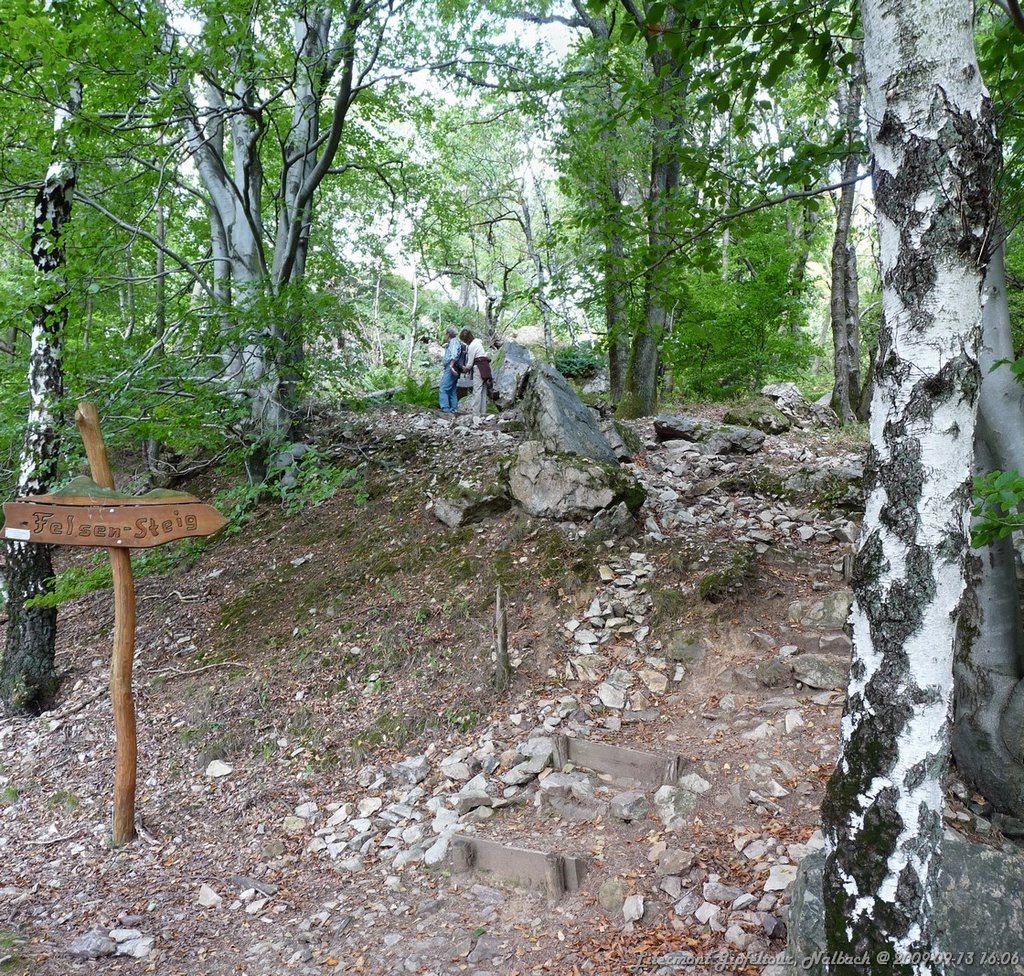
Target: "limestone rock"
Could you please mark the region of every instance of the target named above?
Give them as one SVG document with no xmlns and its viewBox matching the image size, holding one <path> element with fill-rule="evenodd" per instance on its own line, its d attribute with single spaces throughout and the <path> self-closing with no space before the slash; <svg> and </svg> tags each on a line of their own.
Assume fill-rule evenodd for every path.
<svg viewBox="0 0 1024 976">
<path fill-rule="evenodd" d="M 616 796 L 611 800 L 610 809 L 611 815 L 617 819 L 628 822 L 641 819 L 647 816 L 651 809 L 650 803 L 643 793 L 636 791 L 627 791 Z"/>
<path fill-rule="evenodd" d="M 599 902 L 602 908 L 610 915 L 616 915 L 622 910 L 625 900 L 625 884 L 619 879 L 609 879 L 602 884 L 599 891 Z"/>
<path fill-rule="evenodd" d="M 114 955 L 117 947 L 114 941 L 100 931 L 91 931 L 77 938 L 66 947 L 67 954 L 75 958 L 94 959 Z"/>
<path fill-rule="evenodd" d="M 724 416 L 725 423 L 759 430 L 769 434 L 780 434 L 789 430 L 793 422 L 768 398 L 759 398 L 751 402 L 732 407 Z"/>
<path fill-rule="evenodd" d="M 430 764 L 425 754 L 396 763 L 392 768 L 398 778 L 412 785 L 416 785 L 424 780 L 430 772 Z"/>
<path fill-rule="evenodd" d="M 468 493 L 434 499 L 433 512 L 440 521 L 453 528 L 474 523 L 506 511 L 511 507 L 511 501 L 507 495 L 497 490 L 483 494 Z"/>
<path fill-rule="evenodd" d="M 751 428 L 717 424 L 702 420 L 678 415 L 661 415 L 655 418 L 654 425 L 655 437 L 662 442 L 679 439 L 705 445 L 709 453 L 716 454 L 744 453 L 751 454 L 760 450 L 765 440 L 765 433 Z"/>
<path fill-rule="evenodd" d="M 509 407 L 521 396 L 523 381 L 533 362 L 533 357 L 529 350 L 519 343 L 509 340 L 503 343 L 499 352 L 492 363 L 493 379 L 493 392 L 500 407 L 505 408 Z"/>
<path fill-rule="evenodd" d="M 654 797 L 654 806 L 656 814 L 662 821 L 667 829 L 673 830 L 687 823 L 695 810 L 697 799 L 697 795 L 686 789 L 669 785 L 664 785 L 659 788 Z"/>
<path fill-rule="evenodd" d="M 197 900 L 199 905 L 206 908 L 215 908 L 221 906 L 223 899 L 219 894 L 206 884 L 201 884 L 200 891 Z"/>
<path fill-rule="evenodd" d="M 633 895 L 626 898 L 623 903 L 622 912 L 626 922 L 635 922 L 642 918 L 644 911 L 644 900 L 643 896 L 637 895 Z"/>
<path fill-rule="evenodd" d="M 783 891 L 787 889 L 796 879 L 798 869 L 796 865 L 784 864 L 776 864 L 770 870 L 769 875 L 764 884 L 764 889 L 766 892 Z"/>
<path fill-rule="evenodd" d="M 847 673 L 832 663 L 817 655 L 797 655 L 791 659 L 795 679 L 810 688 L 829 690 L 846 687 L 847 681 Z"/>
<path fill-rule="evenodd" d="M 618 458 L 599 428 L 597 414 L 580 400 L 567 381 L 553 366 L 545 363 L 534 363 L 525 377 L 525 389 L 522 401 L 522 417 L 529 437 L 541 443 L 547 451 L 590 459 L 611 466 L 618 466 Z"/>
<path fill-rule="evenodd" d="M 508 487 L 509 493 L 527 513 L 535 516 L 559 518 L 584 516 L 625 503 L 629 512 L 636 512 L 644 502 L 646 493 L 632 474 L 616 466 L 567 454 L 556 454 L 548 452 L 539 441 L 527 441 L 520 446 L 511 460 L 502 465 L 502 476 Z"/>
</svg>

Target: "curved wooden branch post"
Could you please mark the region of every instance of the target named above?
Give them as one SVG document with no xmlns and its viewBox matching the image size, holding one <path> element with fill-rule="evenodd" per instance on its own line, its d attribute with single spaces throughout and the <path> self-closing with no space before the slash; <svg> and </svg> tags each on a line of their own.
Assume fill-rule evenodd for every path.
<svg viewBox="0 0 1024 976">
<path fill-rule="evenodd" d="M 135 712 L 132 690 L 132 675 L 135 640 L 136 603 L 130 556 L 128 549 L 108 548 L 112 571 L 114 595 L 114 634 L 110 673 L 110 688 L 115 729 L 116 751 L 112 829 L 112 842 L 116 846 L 128 843 L 135 838 L 134 816 L 137 770 L 137 745 Z M 96 407 L 89 403 L 81 403 L 77 409 L 75 420 L 84 444 L 93 480 L 103 488 L 113 491 L 115 486 L 103 439 Z"/>
<path fill-rule="evenodd" d="M 226 524 L 219 512 L 190 495 L 158 489 L 138 498 L 116 492 L 95 405 L 82 402 L 76 412 L 76 423 L 84 442 L 92 478 L 77 478 L 60 491 L 4 503 L 4 537 L 22 542 L 86 546 L 107 548 L 112 568 L 114 596 L 114 635 L 110 675 L 110 683 L 116 742 L 112 838 L 114 846 L 128 843 L 135 838 L 134 816 L 137 770 L 136 720 L 132 691 L 132 674 L 135 639 L 136 605 L 129 549 L 150 547 L 183 538 L 212 535 Z"/>
</svg>

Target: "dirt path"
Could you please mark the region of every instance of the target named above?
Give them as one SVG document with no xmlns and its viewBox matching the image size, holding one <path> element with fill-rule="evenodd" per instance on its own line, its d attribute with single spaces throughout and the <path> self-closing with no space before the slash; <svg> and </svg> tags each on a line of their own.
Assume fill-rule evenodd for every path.
<svg viewBox="0 0 1024 976">
<path fill-rule="evenodd" d="M 192 566 L 141 580 L 137 675 L 142 839 L 125 850 L 106 848 L 113 746 L 105 673 L 110 624 L 109 593 L 91 593 L 62 608 L 60 663 L 67 689 L 55 713 L 0 721 L 0 969 L 49 976 L 84 973 L 225 974 L 655 972 L 664 952 L 744 954 L 729 972 L 769 972 L 760 963 L 784 947 L 784 909 L 795 863 L 817 844 L 818 804 L 834 758 L 848 644 L 841 631 L 849 513 L 828 505 L 841 500 L 840 483 L 782 490 L 787 477 L 855 461 L 855 452 L 831 446 L 817 432 L 770 439 L 758 457 L 711 456 L 654 445 L 649 427 L 638 430 L 649 446 L 635 466 L 651 492 L 640 535 L 596 545 L 512 512 L 471 527 L 447 530 L 425 509 L 431 495 L 451 480 L 450 427 L 427 413 L 387 413 L 337 419 L 321 436 L 361 483 L 292 516 L 268 507 L 242 533 L 207 550 Z M 454 870 L 449 846 L 459 834 L 586 858 L 588 869 L 577 890 L 553 904 L 537 891 Z M 559 736 L 678 757 L 682 779 L 659 797 L 660 783 L 618 781 L 585 769 L 520 768 Z M 490 688 L 492 588 L 499 577 L 510 594 L 510 641 L 518 675 L 507 696 Z M 489 455 L 509 448 L 517 434 L 489 427 L 463 433 Z M 712 968 L 683 960 L 674 971 L 700 973 Z M 619 817 L 632 791 L 632 820 Z"/>
</svg>

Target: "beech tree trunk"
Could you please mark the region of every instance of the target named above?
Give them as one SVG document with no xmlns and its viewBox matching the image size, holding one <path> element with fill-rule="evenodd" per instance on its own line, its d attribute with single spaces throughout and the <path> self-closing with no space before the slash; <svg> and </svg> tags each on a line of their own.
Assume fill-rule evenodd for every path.
<svg viewBox="0 0 1024 976">
<path fill-rule="evenodd" d="M 1024 818 L 1024 638 L 1012 540 L 1008 536 L 980 549 L 969 562 L 970 599 L 961 624 L 955 660 L 955 714 L 952 747 L 961 774 L 1001 812 Z M 990 260 L 984 293 L 983 336 L 979 360 L 982 377 L 978 422 L 975 434 L 975 471 L 980 476 L 996 470 L 1024 470 L 1024 387 L 1015 379 L 1008 364 L 1014 358 L 1006 293 L 1002 246 Z"/>
<path fill-rule="evenodd" d="M 671 51 L 658 47 L 650 58 L 652 75 L 657 79 L 656 109 L 651 121 L 652 137 L 647 229 L 648 233 L 647 266 L 644 277 L 644 314 L 633 333 L 625 382 L 625 390 L 619 404 L 619 411 L 624 418 L 646 416 L 655 412 L 657 405 L 657 389 L 660 345 L 669 319 L 665 256 L 671 240 L 672 206 L 680 175 L 681 112 L 685 96 L 683 68 Z M 646 15 L 632 2 L 625 5 L 633 15 L 641 29 L 645 29 Z M 672 30 L 676 14 L 670 7 L 664 14 L 665 29 Z"/>
<path fill-rule="evenodd" d="M 982 325 L 982 286 L 994 219 L 993 182 L 999 159 L 989 101 L 978 71 L 973 38 L 973 7 L 965 0 L 912 0 L 896 5 L 883 0 L 861 0 L 869 127 L 881 252 L 884 317 L 874 380 L 865 525 L 854 573 L 853 656 L 846 710 L 841 724 L 842 753 L 826 792 L 823 814 L 828 852 L 824 879 L 827 951 L 863 961 L 831 965 L 831 973 L 938 974 L 929 890 L 942 831 L 941 776 L 949 754 L 955 632 L 964 597 L 974 431 L 980 379 L 977 357 Z"/>
<path fill-rule="evenodd" d="M 37 292 L 33 315 L 28 377 L 30 407 L 15 493 L 17 497 L 46 493 L 55 486 L 59 457 L 59 412 L 63 389 L 63 339 L 68 315 L 62 234 L 71 214 L 76 175 L 66 125 L 81 103 L 81 88 L 74 82 L 66 109 L 55 112 L 52 161 L 35 199 L 31 251 L 37 278 Z M 0 663 L 0 695 L 6 704 L 18 710 L 38 712 L 49 704 L 59 686 L 54 664 L 57 608 L 25 607 L 25 601 L 51 590 L 53 575 L 50 546 L 10 541 L 6 542 L 8 627 L 3 657 Z"/>
<path fill-rule="evenodd" d="M 305 365 L 302 313 L 287 300 L 255 313 L 256 304 L 262 297 L 281 298 L 290 286 L 303 281 L 316 190 L 332 170 L 349 109 L 364 86 L 353 83 L 357 53 L 364 56 L 363 70 L 369 73 L 380 53 L 388 17 L 381 17 L 364 51 L 358 50 L 357 37 L 376 15 L 376 8 L 353 1 L 332 37 L 333 14 L 327 9 L 306 10 L 293 18 L 293 71 L 287 80 L 259 78 L 246 42 L 248 31 L 239 30 L 240 41 L 226 79 L 208 80 L 204 98 L 211 111 L 199 107 L 199 99 L 192 95 L 183 109 L 186 131 L 199 176 L 207 193 L 214 258 L 214 283 L 217 296 L 226 302 L 223 320 L 227 336 L 223 356 L 226 380 L 249 401 L 250 481 L 263 481 L 269 454 L 293 436 L 298 410 L 298 388 Z M 274 235 L 270 243 L 264 228 L 263 192 L 264 178 L 260 153 L 272 128 L 263 87 L 277 82 L 293 105 L 289 127 L 279 145 L 280 174 L 273 205 Z M 336 85 L 332 106 L 323 111 L 330 85 Z"/>
</svg>

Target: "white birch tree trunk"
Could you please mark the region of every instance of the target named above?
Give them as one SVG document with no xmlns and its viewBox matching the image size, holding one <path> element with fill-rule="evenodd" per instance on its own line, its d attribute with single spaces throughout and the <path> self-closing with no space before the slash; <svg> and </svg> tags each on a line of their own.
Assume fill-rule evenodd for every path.
<svg viewBox="0 0 1024 976">
<path fill-rule="evenodd" d="M 17 497 L 44 493 L 53 488 L 59 460 L 59 409 L 64 387 L 63 364 L 63 343 L 68 314 L 62 233 L 70 217 L 77 171 L 67 133 L 67 122 L 81 105 L 81 87 L 76 80 L 71 85 L 66 107 L 55 112 L 51 163 L 35 198 L 31 252 L 36 278 L 28 378 L 30 405 L 16 488 Z M 50 703 L 58 684 L 54 663 L 57 609 L 25 606 L 26 600 L 49 591 L 53 575 L 50 546 L 7 541 L 8 630 L 0 670 L 0 696 L 10 707 L 36 712 Z"/>
<path fill-rule="evenodd" d="M 863 537 L 856 563 L 852 619 L 854 646 L 847 705 L 841 726 L 842 754 L 828 787 L 823 813 L 828 851 L 825 876 L 827 949 L 860 961 L 831 965 L 832 973 L 933 974 L 943 970 L 928 951 L 934 949 L 929 888 L 942 831 L 941 776 L 949 754 L 954 636 L 964 591 L 974 431 L 980 378 L 977 360 L 982 321 L 982 287 L 994 218 L 993 178 L 1000 158 L 988 98 L 978 71 L 974 48 L 972 3 L 946 0 L 862 0 L 868 117 L 881 252 L 884 316 L 871 409 L 868 496 Z"/>
</svg>

